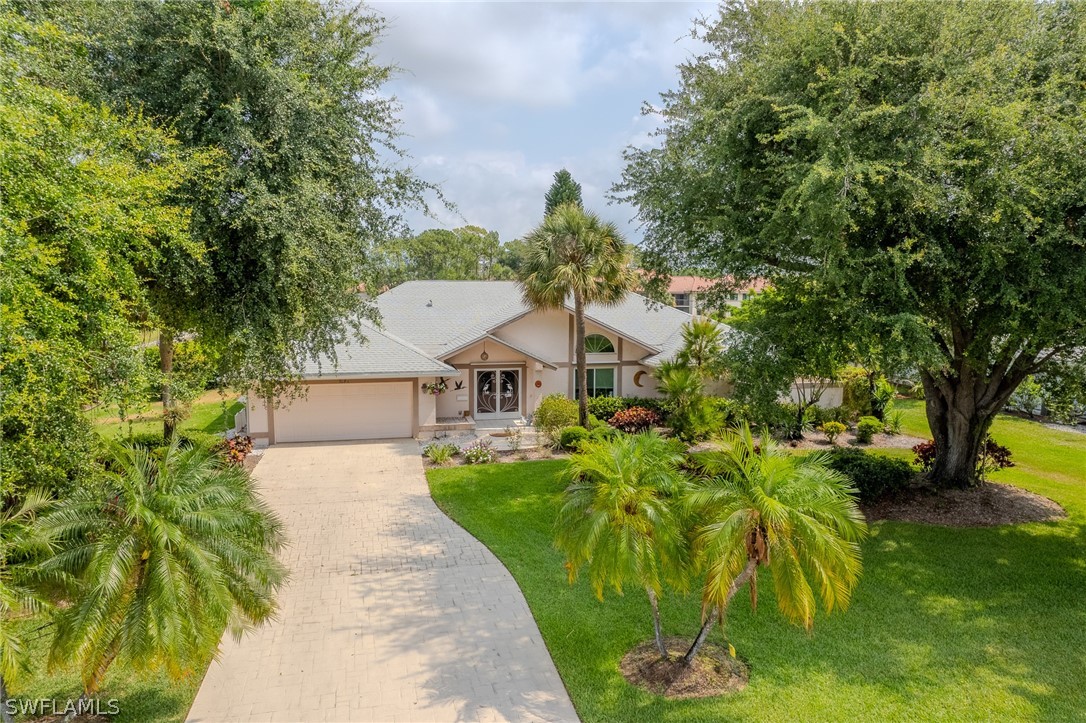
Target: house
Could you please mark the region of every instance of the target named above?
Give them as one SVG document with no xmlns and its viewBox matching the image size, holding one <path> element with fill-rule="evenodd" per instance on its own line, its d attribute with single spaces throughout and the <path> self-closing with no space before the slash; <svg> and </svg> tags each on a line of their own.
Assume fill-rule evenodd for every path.
<svg viewBox="0 0 1086 723">
<path fill-rule="evenodd" d="M 727 307 L 737 308 L 745 301 L 766 288 L 766 282 L 762 279 L 756 279 L 736 285 L 729 279 L 719 281 L 707 278 L 694 276 L 673 276 L 670 281 L 668 291 L 676 309 L 692 315 L 718 309 L 721 304 Z M 718 285 L 722 290 L 715 290 Z"/>
<path fill-rule="evenodd" d="M 380 294 L 376 299 L 382 327 L 365 326 L 366 342 L 347 342 L 336 349 L 336 362 L 326 358 L 307 363 L 301 373 L 309 389 L 306 397 L 274 405 L 258 398 L 248 400 L 246 414 L 248 434 L 258 441 L 270 443 L 415 437 L 431 437 L 435 432 L 504 426 L 531 416 L 544 396 L 555 393 L 576 396 L 573 307 L 537 312 L 524 303 L 518 284 L 507 281 L 410 281 Z M 681 348 L 681 327 L 690 320 L 690 314 L 632 293 L 614 307 L 591 305 L 585 310 L 589 395 L 658 397 L 653 370 Z"/>
</svg>

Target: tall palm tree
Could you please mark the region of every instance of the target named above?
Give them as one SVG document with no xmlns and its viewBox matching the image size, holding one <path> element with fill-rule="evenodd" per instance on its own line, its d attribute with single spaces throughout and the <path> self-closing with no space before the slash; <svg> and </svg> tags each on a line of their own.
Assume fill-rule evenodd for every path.
<svg viewBox="0 0 1086 723">
<path fill-rule="evenodd" d="M 630 266 L 632 259 L 631 249 L 613 223 L 604 223 L 595 213 L 585 212 L 575 203 L 564 203 L 546 216 L 542 223 L 525 238 L 528 246 L 520 274 L 520 281 L 525 301 L 531 306 L 540 309 L 562 309 L 572 297 L 575 320 L 575 346 L 579 399 L 579 417 L 581 426 L 587 426 L 587 374 L 584 309 L 587 304 L 611 305 L 619 303 L 635 285 L 637 278 Z"/>
<path fill-rule="evenodd" d="M 49 496 L 39 492 L 31 492 L 25 496 L 19 504 L 0 511 L 0 718 L 6 723 L 11 723 L 13 718 L 7 706 L 9 685 L 14 684 L 29 670 L 29 649 L 22 635 L 12 624 L 12 618 L 21 614 L 37 612 L 47 607 L 49 602 L 40 585 L 43 581 L 36 566 L 40 559 L 51 552 L 50 542 L 35 523 L 35 519 L 49 504 Z"/>
<path fill-rule="evenodd" d="M 866 535 L 866 525 L 847 478 L 828 467 L 825 453 L 795 456 L 778 449 L 765 434 L 759 444 L 747 425 L 726 432 L 720 441 L 720 449 L 695 455 L 694 464 L 697 476 L 686 499 L 700 519 L 695 527 L 694 552 L 707 573 L 702 594 L 705 616 L 701 630 L 684 659 L 690 664 L 716 619 L 722 621 L 732 597 L 749 581 L 752 605 L 757 606 L 757 569 L 765 567 L 772 576 L 778 607 L 787 618 L 810 629 L 819 598 L 827 611 L 846 608 L 861 570 L 859 541 Z"/>
<path fill-rule="evenodd" d="M 258 495 L 247 472 L 223 461 L 204 448 L 181 449 L 176 441 L 160 455 L 130 446 L 115 446 L 111 477 L 102 486 L 82 489 L 63 499 L 39 523 L 57 542 L 57 553 L 42 566 L 69 574 L 74 579 L 70 606 L 59 612 L 50 663 L 70 661 L 80 664 L 85 700 L 97 692 L 111 664 L 120 657 L 139 667 L 163 667 L 176 676 L 217 647 L 224 627 L 229 625 L 235 637 L 272 617 L 276 610 L 276 592 L 285 578 L 285 569 L 275 557 L 283 542 L 280 522 Z"/>
<path fill-rule="evenodd" d="M 656 646 L 662 657 L 667 657 L 661 630 L 658 602 L 663 580 L 682 587 L 686 567 L 687 553 L 679 503 L 684 477 L 679 468 L 682 458 L 665 440 L 652 431 L 636 435 L 622 435 L 610 441 L 590 441 L 582 443 L 579 452 L 571 456 L 566 472 L 570 481 L 556 524 L 556 546 L 565 554 L 571 584 L 582 567 L 587 567 L 587 574 L 597 597 L 602 598 L 604 588 L 610 586 L 621 594 L 624 584 L 637 584 L 646 591 L 652 611 Z"/>
</svg>

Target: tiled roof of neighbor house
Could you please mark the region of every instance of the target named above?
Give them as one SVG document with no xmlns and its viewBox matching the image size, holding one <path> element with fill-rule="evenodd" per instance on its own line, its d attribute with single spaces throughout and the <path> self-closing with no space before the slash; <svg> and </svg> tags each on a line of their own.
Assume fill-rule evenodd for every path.
<svg viewBox="0 0 1086 723">
<path fill-rule="evenodd" d="M 718 284 L 726 287 L 731 290 L 731 285 L 735 283 L 731 277 L 725 277 L 719 280 L 704 277 L 690 276 L 672 276 L 669 283 L 668 293 L 673 294 L 699 292 L 712 288 Z M 767 287 L 767 281 L 759 278 L 746 281 L 739 282 L 733 291 L 747 293 L 760 293 Z"/>
<path fill-rule="evenodd" d="M 336 345 L 336 362 L 324 356 L 319 360 L 307 360 L 303 367 L 302 373 L 305 378 L 356 378 L 363 377 L 376 378 L 401 376 L 459 376 L 460 372 L 454 368 L 436 360 L 408 342 L 383 329 L 379 329 L 368 323 L 363 323 L 364 342 L 351 341 Z"/>
</svg>

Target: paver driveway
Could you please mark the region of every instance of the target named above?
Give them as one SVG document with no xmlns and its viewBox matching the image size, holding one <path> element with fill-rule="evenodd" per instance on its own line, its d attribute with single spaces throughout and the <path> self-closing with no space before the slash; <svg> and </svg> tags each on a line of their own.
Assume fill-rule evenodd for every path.
<svg viewBox="0 0 1086 723">
<path fill-rule="evenodd" d="M 291 542 L 284 556 L 293 576 L 281 596 L 281 619 L 236 643 L 227 635 L 221 660 L 212 664 L 190 712 L 191 721 L 335 721 L 576 720 L 575 713 L 523 597 L 509 573 L 487 549 L 438 510 L 428 494 L 417 444 L 411 441 L 274 446 L 268 450 L 254 472 L 265 497 L 284 519 Z"/>
</svg>

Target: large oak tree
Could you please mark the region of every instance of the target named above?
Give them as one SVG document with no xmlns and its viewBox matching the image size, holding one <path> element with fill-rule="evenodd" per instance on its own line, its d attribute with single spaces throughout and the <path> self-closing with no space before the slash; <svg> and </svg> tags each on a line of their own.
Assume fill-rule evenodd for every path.
<svg viewBox="0 0 1086 723">
<path fill-rule="evenodd" d="M 1086 4 L 1067 2 L 725 2 L 715 20 L 700 25 L 708 51 L 682 66 L 680 88 L 665 95 L 657 147 L 631 150 L 618 194 L 637 204 L 651 255 L 662 269 L 694 265 L 711 273 L 769 277 L 783 297 L 841 301 L 852 323 L 833 327 L 883 345 L 908 345 L 925 386 L 928 419 L 940 452 L 932 476 L 941 485 L 973 484 L 976 455 L 994 417 L 1022 380 L 1086 341 L 1086 62 Z"/>
<path fill-rule="evenodd" d="M 360 331 L 359 318 L 374 314 L 357 287 L 373 283 L 372 251 L 390 238 L 404 236 L 401 209 L 420 202 L 427 187 L 399 165 L 397 103 L 381 90 L 394 69 L 377 63 L 372 55 L 385 23 L 365 7 L 308 1 L 244 0 L 146 0 L 126 4 L 52 5 L 53 14 L 86 30 L 94 87 L 115 108 L 136 107 L 173 131 L 186 148 L 215 150 L 224 159 L 215 172 L 187 190 L 181 201 L 192 213 L 191 235 L 207 251 L 197 265 L 184 258 L 148 280 L 161 335 L 161 359 L 167 382 L 163 390 L 168 433 L 171 403 L 169 382 L 173 339 L 180 333 L 194 333 L 220 358 L 225 381 L 270 395 L 290 387 L 303 358 L 333 353 L 336 342 Z"/>
</svg>

